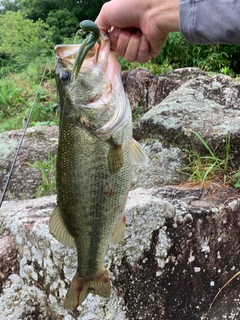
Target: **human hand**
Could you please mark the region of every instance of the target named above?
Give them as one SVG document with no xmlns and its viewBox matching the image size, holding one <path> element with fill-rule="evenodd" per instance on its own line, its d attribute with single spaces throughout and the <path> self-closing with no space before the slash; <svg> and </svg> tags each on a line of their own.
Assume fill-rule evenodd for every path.
<svg viewBox="0 0 240 320">
<path fill-rule="evenodd" d="M 179 0 L 113 0 L 104 4 L 95 22 L 99 27 L 103 34 L 110 30 L 111 49 L 115 51 L 120 57 L 125 57 L 126 60 L 130 62 L 137 61 L 140 63 L 146 62 L 158 54 L 166 42 L 169 32 L 175 31 L 179 31 Z"/>
</svg>

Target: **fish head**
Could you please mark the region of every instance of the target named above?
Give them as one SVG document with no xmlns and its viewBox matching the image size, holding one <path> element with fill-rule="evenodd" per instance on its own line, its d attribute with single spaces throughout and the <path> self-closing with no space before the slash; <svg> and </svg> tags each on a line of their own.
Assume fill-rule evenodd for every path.
<svg viewBox="0 0 240 320">
<path fill-rule="evenodd" d="M 55 47 L 55 51 L 57 58 L 55 70 L 59 101 L 61 112 L 69 116 L 76 123 L 85 127 L 93 132 L 99 139 L 104 141 L 109 139 L 113 133 L 117 130 L 126 116 L 126 95 L 123 88 L 121 78 L 121 69 L 114 54 L 110 49 L 110 41 L 108 35 L 101 38 L 101 44 L 97 43 L 89 50 L 77 75 L 72 74 L 75 60 L 82 45 L 59 45 Z"/>
</svg>

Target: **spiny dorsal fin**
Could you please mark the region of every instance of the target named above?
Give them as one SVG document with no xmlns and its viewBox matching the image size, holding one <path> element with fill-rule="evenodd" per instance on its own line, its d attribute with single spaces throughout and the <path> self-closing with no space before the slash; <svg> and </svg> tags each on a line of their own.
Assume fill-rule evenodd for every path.
<svg viewBox="0 0 240 320">
<path fill-rule="evenodd" d="M 74 247 L 76 246 L 75 243 L 74 239 L 69 233 L 66 227 L 60 214 L 60 211 L 58 207 L 56 207 L 52 213 L 50 217 L 49 226 L 50 233 L 55 237 L 58 241 L 67 246 Z"/>
<path fill-rule="evenodd" d="M 132 147 L 131 145 L 132 158 L 133 164 L 146 167 L 149 163 L 149 160 L 147 156 L 138 142 L 134 139 L 132 139 Z"/>
<path fill-rule="evenodd" d="M 76 273 L 72 281 L 68 292 L 67 293 L 64 303 L 64 309 L 77 308 L 86 298 L 89 293 L 93 293 L 99 295 L 103 297 L 110 297 L 111 287 L 108 272 L 104 267 L 103 271 L 99 274 L 87 279 L 79 277 Z"/>
</svg>

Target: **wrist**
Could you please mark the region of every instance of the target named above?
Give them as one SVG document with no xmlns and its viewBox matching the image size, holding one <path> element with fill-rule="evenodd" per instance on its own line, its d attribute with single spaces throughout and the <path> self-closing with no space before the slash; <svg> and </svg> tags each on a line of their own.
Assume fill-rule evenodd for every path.
<svg viewBox="0 0 240 320">
<path fill-rule="evenodd" d="M 150 21 L 154 21 L 155 24 L 158 30 L 164 34 L 169 34 L 167 33 L 179 31 L 179 18 L 180 4 L 180 0 L 151 0 L 146 3 L 148 7 L 145 12 L 147 13 L 149 22 Z"/>
</svg>

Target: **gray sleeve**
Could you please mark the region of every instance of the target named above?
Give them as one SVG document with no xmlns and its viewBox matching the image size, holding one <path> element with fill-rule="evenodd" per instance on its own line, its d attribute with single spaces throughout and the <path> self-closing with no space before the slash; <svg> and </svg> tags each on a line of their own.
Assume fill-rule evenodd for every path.
<svg viewBox="0 0 240 320">
<path fill-rule="evenodd" d="M 240 44 L 240 0 L 180 0 L 180 30 L 181 32 L 188 42 L 198 44 L 212 44 L 216 43 L 221 44 Z"/>
</svg>

